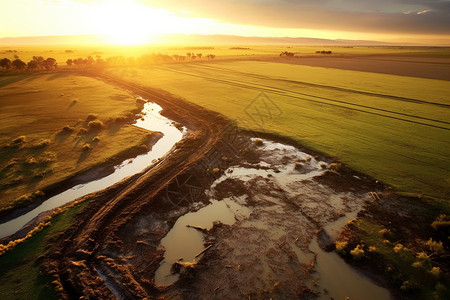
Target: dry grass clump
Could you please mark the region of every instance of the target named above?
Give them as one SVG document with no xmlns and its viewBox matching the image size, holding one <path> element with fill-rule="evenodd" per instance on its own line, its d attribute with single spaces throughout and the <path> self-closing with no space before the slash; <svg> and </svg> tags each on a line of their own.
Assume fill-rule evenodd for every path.
<svg viewBox="0 0 450 300">
<path fill-rule="evenodd" d="M 94 121 L 90 121 L 87 126 L 88 126 L 88 131 L 102 130 L 100 129 L 102 129 L 104 125 L 103 124 L 100 120 L 92 120 Z"/>
<path fill-rule="evenodd" d="M 20 136 L 16 138 L 12 140 L 12 141 L 9 145 L 9 147 L 12 147 L 20 149 L 23 148 L 23 147 L 26 142 L 26 136 Z"/>
<path fill-rule="evenodd" d="M 260 139 L 254 139 L 254 141 L 253 141 L 256 146 L 263 146 L 264 144 L 262 140 Z"/>
<path fill-rule="evenodd" d="M 74 127 L 67 125 L 63 127 L 59 133 L 62 134 L 70 134 L 75 131 Z"/>
<path fill-rule="evenodd" d="M 49 145 L 52 142 L 48 139 L 40 139 L 37 143 L 32 146 L 34 148 L 43 148 Z"/>
</svg>

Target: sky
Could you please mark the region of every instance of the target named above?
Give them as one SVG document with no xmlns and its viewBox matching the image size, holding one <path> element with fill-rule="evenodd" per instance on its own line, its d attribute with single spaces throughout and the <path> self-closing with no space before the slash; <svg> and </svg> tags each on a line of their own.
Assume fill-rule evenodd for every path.
<svg viewBox="0 0 450 300">
<path fill-rule="evenodd" d="M 110 0 L 0 0 L 0 9 L 3 13 L 0 19 L 0 37 L 95 34 L 102 34 L 109 37 L 112 42 L 127 44 L 140 43 L 150 40 L 154 35 L 169 33 L 194 34 L 223 34 L 249 36 L 308 37 L 317 38 L 417 42 L 427 44 L 450 44 L 450 0 L 220 0 Z"/>
</svg>

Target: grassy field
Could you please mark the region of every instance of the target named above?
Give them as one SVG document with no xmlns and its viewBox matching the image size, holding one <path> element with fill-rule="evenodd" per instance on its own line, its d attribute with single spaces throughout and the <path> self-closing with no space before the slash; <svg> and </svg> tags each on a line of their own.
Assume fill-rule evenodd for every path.
<svg viewBox="0 0 450 300">
<path fill-rule="evenodd" d="M 34 56 L 52 57 L 56 59 L 60 67 L 65 66 L 67 59 L 92 56 L 95 60 L 99 56 L 104 59 L 115 56 L 138 57 L 146 54 L 159 53 L 166 55 L 181 55 L 185 56 L 188 52 L 196 54 L 201 52 L 203 56 L 210 54 L 216 55 L 215 60 L 262 59 L 270 57 L 278 57 L 280 53 L 286 51 L 295 53 L 298 56 L 313 56 L 324 57 L 320 54 L 316 54 L 316 51 L 324 50 L 333 52 L 333 55 L 344 56 L 378 55 L 420 57 L 435 58 L 450 58 L 450 48 L 398 47 L 363 47 L 313 46 L 277 45 L 227 45 L 191 46 L 160 45 L 136 46 L 132 47 L 128 46 L 78 46 L 74 47 L 64 46 L 16 46 L 0 47 L 0 58 L 6 57 L 13 61 L 15 55 L 26 62 L 30 61 Z M 200 61 L 207 60 L 204 56 Z"/>
<path fill-rule="evenodd" d="M 446 81 L 295 65 L 248 61 L 244 62 L 223 62 L 157 66 L 146 68 L 125 68 L 109 70 L 109 74 L 127 80 L 163 89 L 210 109 L 217 111 L 238 122 L 241 126 L 254 130 L 271 132 L 294 138 L 305 145 L 332 155 L 356 170 L 369 174 L 380 180 L 393 186 L 399 192 L 447 199 L 450 195 L 450 126 L 449 117 L 450 101 L 449 97 L 450 83 Z"/>
<path fill-rule="evenodd" d="M 138 104 L 133 96 L 121 90 L 96 79 L 64 73 L 1 76 L 0 78 L 0 211 L 8 210 L 17 205 L 24 205 L 41 196 L 38 191 L 105 162 L 131 148 L 140 146 L 147 142 L 149 132 L 130 125 L 138 108 Z"/>
</svg>

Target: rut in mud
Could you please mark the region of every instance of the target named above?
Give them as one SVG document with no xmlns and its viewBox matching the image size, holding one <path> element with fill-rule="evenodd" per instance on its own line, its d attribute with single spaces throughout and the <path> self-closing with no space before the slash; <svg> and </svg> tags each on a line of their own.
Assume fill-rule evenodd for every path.
<svg viewBox="0 0 450 300">
<path fill-rule="evenodd" d="M 231 141 L 226 139 L 227 121 L 216 114 L 189 104 L 179 106 L 180 100 L 124 83 L 116 82 L 120 85 L 139 92 L 142 96 L 159 100 L 171 118 L 187 126 L 189 133 L 167 160 L 151 171 L 143 174 L 130 184 L 117 185 L 96 200 L 61 237 L 45 260 L 46 269 L 62 284 L 62 298 L 77 298 L 81 297 L 138 299 L 148 297 L 196 298 L 281 298 L 329 296 L 326 288 L 317 284 L 320 279 L 315 272 L 317 253 L 311 246 L 317 235 L 319 244 L 324 247 L 332 245 L 333 228 L 326 226 L 349 213 L 356 213 L 370 197 L 366 193 L 384 188 L 371 178 L 344 169 L 337 172 L 332 171 L 331 160 L 323 156 L 301 152 L 295 147 L 268 141 L 261 145 L 246 134 L 235 135 Z M 179 262 L 172 270 L 173 260 L 167 259 L 162 241 L 180 217 L 209 207 L 211 200 L 229 209 L 226 221 L 221 213 L 207 224 L 188 224 L 204 244 L 193 250 L 195 258 L 174 256 Z M 166 262 L 174 274 L 171 281 L 166 282 L 167 271 L 158 270 Z M 385 296 L 389 294 L 380 288 L 379 294 Z M 203 254 L 197 251 L 209 247 Z M 165 246 L 169 252 L 170 243 Z"/>
</svg>

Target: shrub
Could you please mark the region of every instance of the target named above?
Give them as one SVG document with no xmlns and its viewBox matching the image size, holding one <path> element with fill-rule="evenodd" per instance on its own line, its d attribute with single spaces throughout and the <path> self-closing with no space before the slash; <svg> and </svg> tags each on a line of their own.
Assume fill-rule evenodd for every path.
<svg viewBox="0 0 450 300">
<path fill-rule="evenodd" d="M 450 216 L 444 215 L 446 214 L 442 214 L 438 216 L 435 221 L 432 222 L 431 226 L 436 230 L 438 230 L 448 228 L 450 227 Z"/>
<path fill-rule="evenodd" d="M 98 119 L 96 118 L 98 117 L 94 114 L 89 114 L 87 118 L 86 117 L 86 121 L 89 121 L 87 122 L 94 120 Z"/>
<path fill-rule="evenodd" d="M 377 251 L 377 250 L 376 246 L 369 246 L 369 252 L 373 253 Z"/>
<path fill-rule="evenodd" d="M 350 251 L 350 253 L 353 257 L 355 260 L 359 260 L 363 258 L 364 256 L 364 251 L 361 247 L 360 245 L 357 245 L 354 249 Z"/>
<path fill-rule="evenodd" d="M 82 151 L 88 151 L 92 149 L 90 145 L 87 143 L 85 143 L 82 147 Z"/>
<path fill-rule="evenodd" d="M 345 248 L 347 247 L 348 243 L 347 241 L 336 241 L 335 245 L 336 249 L 337 252 L 341 254 L 345 254 L 346 253 Z"/>
<path fill-rule="evenodd" d="M 26 137 L 24 136 L 20 136 L 14 139 L 13 140 L 10 145 L 12 147 L 22 148 L 23 146 L 26 142 Z"/>
<path fill-rule="evenodd" d="M 74 128 L 68 125 L 64 126 L 60 132 L 62 134 L 71 134 L 74 130 Z"/>
<path fill-rule="evenodd" d="M 441 273 L 441 269 L 438 267 L 433 267 L 430 272 L 433 276 L 438 277 L 439 277 Z"/>
<path fill-rule="evenodd" d="M 436 242 L 438 241 L 433 241 L 433 239 L 431 238 L 425 243 L 426 247 L 427 245 L 431 251 L 433 251 L 438 252 L 438 253 L 443 251 L 443 245 L 442 241 Z"/>
<path fill-rule="evenodd" d="M 38 141 L 34 146 L 36 148 L 41 148 L 49 145 L 51 141 L 48 139 L 42 139 Z"/>
<path fill-rule="evenodd" d="M 88 123 L 88 126 L 89 130 L 101 130 L 99 129 L 103 128 L 103 123 L 99 120 L 93 120 Z"/>
<path fill-rule="evenodd" d="M 253 141 L 256 146 L 263 146 L 263 141 L 260 139 L 254 139 L 254 141 Z"/>
<path fill-rule="evenodd" d="M 397 253 L 401 252 L 404 248 L 405 247 L 401 244 L 399 243 L 395 245 L 393 249 L 395 253 Z"/>
<path fill-rule="evenodd" d="M 87 133 L 87 129 L 83 128 L 81 128 L 78 133 L 78 135 L 82 135 Z"/>
</svg>

